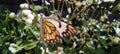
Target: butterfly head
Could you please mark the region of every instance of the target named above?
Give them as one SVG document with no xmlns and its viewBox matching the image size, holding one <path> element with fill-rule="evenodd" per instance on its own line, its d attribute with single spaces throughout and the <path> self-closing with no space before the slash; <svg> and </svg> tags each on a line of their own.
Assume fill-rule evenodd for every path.
<svg viewBox="0 0 120 54">
<path fill-rule="evenodd" d="M 39 14 L 38 22 L 41 23 L 43 18 L 45 18 L 45 15 L 42 13 Z"/>
</svg>

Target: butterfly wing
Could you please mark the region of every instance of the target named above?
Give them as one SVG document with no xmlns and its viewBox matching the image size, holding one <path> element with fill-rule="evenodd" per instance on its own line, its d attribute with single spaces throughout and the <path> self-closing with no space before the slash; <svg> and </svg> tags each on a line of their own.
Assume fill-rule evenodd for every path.
<svg viewBox="0 0 120 54">
<path fill-rule="evenodd" d="M 65 23 L 57 19 L 51 18 L 47 18 L 47 17 L 43 19 L 42 26 L 42 33 L 43 31 L 42 35 L 43 33 L 43 38 L 45 42 L 50 43 L 55 43 L 56 42 L 61 38 L 65 36 L 69 36 L 75 34 L 76 32 L 76 31 L 72 26 Z"/>
<path fill-rule="evenodd" d="M 58 41 L 60 37 L 59 31 L 57 29 L 54 25 L 54 24 L 50 22 L 46 19 L 44 17 L 42 24 L 42 28 L 43 40 L 48 43 L 53 43 Z"/>
</svg>

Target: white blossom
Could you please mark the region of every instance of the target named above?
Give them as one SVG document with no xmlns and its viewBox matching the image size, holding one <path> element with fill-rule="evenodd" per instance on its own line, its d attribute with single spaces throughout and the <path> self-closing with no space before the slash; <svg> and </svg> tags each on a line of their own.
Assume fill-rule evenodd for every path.
<svg viewBox="0 0 120 54">
<path fill-rule="evenodd" d="M 87 1 L 82 1 L 82 5 L 86 5 Z"/>
<path fill-rule="evenodd" d="M 49 49 L 47 48 L 46 47 L 46 52 L 49 53 Z"/>
<path fill-rule="evenodd" d="M 73 48 L 75 48 L 77 45 L 75 41 L 73 44 Z"/>
<path fill-rule="evenodd" d="M 88 30 L 87 26 L 86 28 L 85 26 L 83 29 L 83 32 L 87 32 Z"/>
<path fill-rule="evenodd" d="M 102 2 L 103 1 L 99 0 L 97 4 L 101 4 Z"/>
<path fill-rule="evenodd" d="M 49 2 L 45 0 L 45 4 L 47 5 L 51 5 L 50 4 Z"/>
<path fill-rule="evenodd" d="M 63 47 L 58 47 L 58 50 L 61 51 L 63 50 Z"/>
<path fill-rule="evenodd" d="M 78 1 L 74 4 L 78 7 L 81 7 L 82 3 L 79 1 Z"/>
<path fill-rule="evenodd" d="M 69 8 L 67 9 L 68 13 L 71 13 L 72 9 L 71 11 L 71 8 Z"/>
<path fill-rule="evenodd" d="M 32 24 L 32 19 L 26 19 L 26 23 L 31 24 Z"/>
<path fill-rule="evenodd" d="M 31 10 L 22 10 L 22 14 L 24 15 L 31 14 Z"/>
<path fill-rule="evenodd" d="M 105 40 L 107 39 L 106 36 L 98 36 L 101 38 Z"/>
<path fill-rule="evenodd" d="M 12 51 L 10 52 L 14 54 L 20 50 L 22 50 L 23 47 L 20 47 L 14 43 L 11 43 L 8 49 L 10 50 L 8 51 Z"/>
<path fill-rule="evenodd" d="M 66 15 L 66 18 L 69 18 L 69 15 Z"/>
<path fill-rule="evenodd" d="M 17 44 L 11 43 L 8 49 L 10 49 L 8 50 L 12 52 L 10 53 L 16 53 L 17 51 L 17 49 L 15 49 L 19 46 L 15 45 Z"/>
<path fill-rule="evenodd" d="M 120 36 L 120 28 L 118 27 L 113 29 L 115 30 L 115 31 L 118 36 Z"/>
<path fill-rule="evenodd" d="M 84 51 L 82 50 L 79 51 L 80 54 L 84 54 Z"/>
<path fill-rule="evenodd" d="M 28 14 L 28 18 L 32 20 L 34 19 L 34 15 L 32 14 Z"/>
<path fill-rule="evenodd" d="M 63 47 L 58 47 L 58 54 L 64 54 Z"/>
<path fill-rule="evenodd" d="M 120 40 L 120 38 L 118 37 L 114 37 L 113 41 L 114 43 L 118 43 Z"/>
<path fill-rule="evenodd" d="M 95 42 L 92 40 L 88 43 L 93 44 Z"/>
<path fill-rule="evenodd" d="M 99 31 L 96 29 L 94 29 L 94 31 Z"/>
<path fill-rule="evenodd" d="M 100 25 L 96 25 L 97 28 L 100 28 Z"/>
<path fill-rule="evenodd" d="M 45 52 L 45 49 L 44 51 L 43 47 L 39 48 L 42 50 L 42 54 L 46 53 Z"/>
<path fill-rule="evenodd" d="M 37 17 L 40 18 L 40 14 L 37 14 Z"/>
<path fill-rule="evenodd" d="M 12 11 L 9 15 L 10 18 L 14 18 L 15 17 L 15 13 L 13 12 Z"/>
<path fill-rule="evenodd" d="M 31 24 L 33 19 L 34 19 L 34 16 L 31 12 L 31 10 L 22 10 L 22 16 L 23 14 L 22 19 L 24 20 L 28 23 Z"/>
<path fill-rule="evenodd" d="M 23 9 L 28 9 L 29 5 L 26 3 L 22 3 L 24 4 L 20 4 L 20 8 Z"/>
</svg>

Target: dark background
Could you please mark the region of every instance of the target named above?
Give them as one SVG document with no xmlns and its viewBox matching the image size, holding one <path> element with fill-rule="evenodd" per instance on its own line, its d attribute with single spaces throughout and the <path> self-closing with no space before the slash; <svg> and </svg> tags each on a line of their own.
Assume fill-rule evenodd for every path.
<svg viewBox="0 0 120 54">
<path fill-rule="evenodd" d="M 26 0 L 0 0 L 0 12 L 4 13 L 6 9 L 7 10 L 10 10 L 12 12 L 18 12 L 20 8 L 20 4 L 22 3 L 26 3 Z M 42 0 L 38 0 L 32 1 L 29 0 L 29 2 L 32 2 L 36 5 L 41 5 L 42 4 Z"/>
<path fill-rule="evenodd" d="M 20 9 L 20 5 L 21 3 L 27 3 L 26 0 L 0 0 L 0 13 L 5 13 L 5 10 L 9 10 L 10 12 L 14 12 L 17 13 L 19 10 Z M 99 5 L 100 7 L 105 7 L 110 10 L 109 11 L 112 11 L 113 8 L 114 8 L 114 6 L 116 6 L 118 3 L 120 3 L 120 1 L 119 0 L 117 0 L 114 3 L 103 3 Z M 113 19 L 118 19 L 120 17 L 120 10 L 116 10 L 112 12 L 112 14 L 111 15 L 108 15 L 109 19 L 105 21 L 106 22 L 106 21 L 113 21 Z M 100 20 L 98 19 L 102 14 L 100 14 L 101 10 L 104 10 L 100 8 L 97 8 L 96 12 L 94 13 L 95 15 L 93 18 L 97 19 L 97 20 Z M 29 3 L 34 3 L 35 5 L 41 5 L 42 4 L 42 0 L 33 0 L 32 2 L 31 0 L 28 0 L 29 1 Z M 91 11 L 90 10 L 88 15 L 90 18 L 92 15 L 91 14 L 93 11 L 91 10 Z M 66 15 L 65 13 L 67 13 L 66 10 L 63 10 L 63 13 L 62 14 L 63 14 L 63 16 Z M 110 5 L 113 5 L 113 8 L 109 9 L 109 7 Z M 44 12 L 46 14 L 47 12 L 46 11 L 41 11 Z M 49 2 L 50 0 L 47 0 Z M 93 5 L 93 6 L 96 6 L 96 5 Z M 56 4 L 54 4 L 56 6 Z M 104 13 L 104 11 L 103 12 Z M 96 16 L 97 15 L 97 16 Z"/>
</svg>

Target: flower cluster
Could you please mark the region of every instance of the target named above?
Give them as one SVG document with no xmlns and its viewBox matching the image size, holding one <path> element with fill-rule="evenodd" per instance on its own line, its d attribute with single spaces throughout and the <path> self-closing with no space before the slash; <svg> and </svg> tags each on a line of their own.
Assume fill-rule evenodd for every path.
<svg viewBox="0 0 120 54">
<path fill-rule="evenodd" d="M 27 9 L 29 8 L 29 5 L 25 3 L 23 4 L 20 5 L 20 6 L 22 10 L 21 11 L 22 19 L 25 21 L 27 22 L 25 23 L 32 24 L 32 20 L 34 19 L 34 16 L 31 10 Z"/>
<path fill-rule="evenodd" d="M 14 12 L 11 12 L 9 15 L 10 18 L 16 18 L 14 17 L 21 18 L 22 18 L 22 21 L 23 19 L 26 23 L 31 24 L 32 24 L 32 22 L 34 19 L 35 18 L 34 13 L 33 14 L 31 10 L 29 10 L 29 5 L 26 3 L 22 3 L 24 4 L 20 4 L 21 11 L 20 11 L 16 16 Z"/>
</svg>

